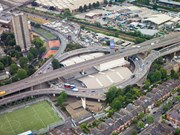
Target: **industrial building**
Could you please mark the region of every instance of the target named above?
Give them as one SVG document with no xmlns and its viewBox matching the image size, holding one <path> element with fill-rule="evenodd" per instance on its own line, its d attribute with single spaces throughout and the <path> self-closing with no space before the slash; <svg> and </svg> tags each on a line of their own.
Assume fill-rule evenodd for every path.
<svg viewBox="0 0 180 135">
<path fill-rule="evenodd" d="M 26 51 L 29 50 L 29 49 L 31 45 L 30 37 L 30 33 L 28 27 L 28 23 L 26 15 L 25 15 L 22 13 L 14 13 L 12 18 L 13 28 L 15 36 L 16 44 L 20 46 L 22 51 Z"/>
<path fill-rule="evenodd" d="M 73 57 L 68 59 L 61 62 L 64 66 L 68 66 L 83 62 L 87 60 L 89 60 L 97 58 L 106 55 L 103 53 L 94 53 L 90 54 L 85 54 L 78 56 Z"/>
<path fill-rule="evenodd" d="M 103 3 L 103 0 L 90 0 L 92 1 L 86 0 L 36 0 L 36 2 L 40 5 L 48 7 L 52 6 L 55 7 L 60 10 L 66 9 L 70 9 L 70 11 L 76 11 L 80 6 L 89 5 L 90 3 L 92 4 L 98 2 Z"/>
<path fill-rule="evenodd" d="M 112 85 L 117 83 L 121 83 L 124 82 L 132 76 L 132 72 L 126 67 L 115 67 L 117 68 L 110 69 L 106 71 L 97 73 L 90 75 L 87 76 L 79 79 L 78 80 L 84 84 L 87 88 L 92 89 L 107 87 L 111 86 Z"/>
</svg>

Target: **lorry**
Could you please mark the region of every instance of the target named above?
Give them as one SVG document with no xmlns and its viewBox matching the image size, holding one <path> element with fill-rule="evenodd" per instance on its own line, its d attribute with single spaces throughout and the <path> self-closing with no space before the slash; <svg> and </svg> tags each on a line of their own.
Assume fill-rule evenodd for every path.
<svg viewBox="0 0 180 135">
<path fill-rule="evenodd" d="M 4 91 L 0 91 L 0 96 L 4 95 L 5 94 L 7 93 Z"/>
</svg>

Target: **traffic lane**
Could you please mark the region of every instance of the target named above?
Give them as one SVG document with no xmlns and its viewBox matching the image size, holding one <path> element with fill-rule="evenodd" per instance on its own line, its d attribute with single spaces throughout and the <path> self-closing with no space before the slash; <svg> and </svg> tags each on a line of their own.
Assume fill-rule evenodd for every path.
<svg viewBox="0 0 180 135">
<path fill-rule="evenodd" d="M 104 61 L 107 61 L 107 59 L 112 59 L 123 55 L 124 56 L 126 55 L 127 56 L 131 54 L 132 56 L 132 53 L 135 53 L 133 49 L 133 52 L 132 50 L 130 51 L 128 53 L 126 52 L 119 54 L 113 55 L 111 54 L 107 56 L 103 57 L 99 60 L 99 59 L 95 59 L 97 60 L 94 62 L 95 61 L 90 60 L 89 63 L 85 62 L 87 63 L 82 62 L 84 63 L 77 64 L 73 66 L 66 67 L 66 69 L 62 68 L 62 69 L 59 69 L 54 71 L 53 70 L 53 75 L 52 72 L 49 74 L 47 73 L 43 75 L 45 76 L 40 75 L 38 79 L 38 83 L 37 82 L 37 78 L 36 80 L 30 79 L 29 78 L 28 82 L 31 82 L 35 85 L 37 85 L 40 81 L 41 79 L 41 82 L 48 81 L 49 79 L 51 80 L 50 78 L 55 78 L 55 76 L 60 77 L 59 76 L 59 73 L 58 76 L 57 76 L 57 70 L 58 72 L 61 71 L 63 69 L 68 72 L 65 73 L 67 74 L 71 72 L 76 70 L 74 69 L 79 70 L 81 70 L 85 68 L 85 67 L 89 67 L 91 65 L 95 65 L 93 64 L 98 62 L 97 61 L 101 63 L 103 62 L 102 59 L 104 59 Z M 23 82 L 23 80 L 21 81 L 17 83 L 19 84 L 15 83 L 11 84 L 7 86 L 3 86 L 2 88 L 7 88 L 5 89 L 9 92 L 7 89 L 10 89 L 11 91 L 12 87 L 9 87 L 13 85 L 13 88 L 19 89 L 21 87 L 25 88 L 30 87 L 31 85 L 30 83 L 25 85 L 27 86 L 25 87 L 23 83 L 21 84 L 20 82 Z M 81 65 L 81 69 L 78 68 L 80 68 L 79 66 Z M 54 73 L 55 71 L 56 71 L 56 73 Z M 46 78 L 47 76 L 48 78 Z M 18 86 L 20 87 L 17 87 Z"/>
</svg>

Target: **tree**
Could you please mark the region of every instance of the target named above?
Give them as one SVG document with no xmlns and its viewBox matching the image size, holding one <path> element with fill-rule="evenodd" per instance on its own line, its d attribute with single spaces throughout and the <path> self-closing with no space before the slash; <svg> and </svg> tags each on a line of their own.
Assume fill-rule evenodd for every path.
<svg viewBox="0 0 180 135">
<path fill-rule="evenodd" d="M 97 1 L 96 3 L 96 7 L 97 9 L 100 5 L 99 1 Z"/>
<path fill-rule="evenodd" d="M 83 8 L 81 5 L 79 8 L 79 12 L 81 12 L 82 13 L 84 9 Z"/>
<path fill-rule="evenodd" d="M 53 6 L 50 6 L 49 9 L 50 10 L 54 11 L 55 10 L 57 9 Z"/>
<path fill-rule="evenodd" d="M 42 46 L 39 50 L 39 52 L 40 56 L 46 52 L 46 47 Z"/>
<path fill-rule="evenodd" d="M 87 9 L 87 5 L 85 3 L 84 8 L 85 13 Z"/>
<path fill-rule="evenodd" d="M 28 76 L 32 75 L 35 71 L 35 70 L 34 66 L 30 65 L 28 67 L 28 73 L 27 71 Z"/>
<path fill-rule="evenodd" d="M 21 50 L 20 46 L 16 45 L 15 48 L 16 51 L 21 52 Z"/>
<path fill-rule="evenodd" d="M 172 68 L 171 73 L 170 75 L 172 79 L 178 79 L 179 78 L 178 73 L 176 73 Z"/>
<path fill-rule="evenodd" d="M 163 111 L 167 112 L 170 108 L 172 106 L 172 102 L 168 102 L 164 105 L 163 106 Z"/>
<path fill-rule="evenodd" d="M 161 75 L 161 79 L 167 79 L 167 72 L 164 68 L 160 68 Z"/>
<path fill-rule="evenodd" d="M 27 71 L 23 69 L 19 69 L 17 73 L 17 76 L 19 80 L 23 79 L 27 77 Z"/>
<path fill-rule="evenodd" d="M 112 102 L 116 96 L 117 88 L 116 86 L 111 86 L 106 94 L 106 103 L 112 103 Z"/>
<path fill-rule="evenodd" d="M 91 3 L 89 3 L 88 8 L 91 9 L 92 7 Z"/>
<path fill-rule="evenodd" d="M 1 61 L 0 64 L 0 71 L 4 70 L 4 65 Z"/>
<path fill-rule="evenodd" d="M 71 10 L 70 12 L 69 8 L 68 8 L 64 9 L 64 11 L 63 15 L 66 19 L 67 18 L 72 16 Z"/>
<path fill-rule="evenodd" d="M 176 128 L 174 134 L 175 135 L 180 135 L 180 128 Z"/>
<path fill-rule="evenodd" d="M 35 47 L 38 49 L 43 46 L 44 42 L 38 37 L 36 38 L 31 42 L 35 45 Z"/>
<path fill-rule="evenodd" d="M 96 8 L 96 3 L 94 3 L 92 4 L 93 8 Z"/>
<path fill-rule="evenodd" d="M 63 91 L 57 99 L 57 104 L 62 106 L 63 104 L 67 99 L 67 94 Z"/>
<path fill-rule="evenodd" d="M 37 48 L 35 48 L 31 47 L 29 51 L 29 52 L 33 54 L 34 58 L 37 58 L 38 54 L 38 52 Z"/>
<path fill-rule="evenodd" d="M 9 66 L 12 62 L 12 60 L 10 56 L 4 56 L 1 60 L 1 61 L 4 65 L 5 67 Z"/>
<path fill-rule="evenodd" d="M 52 64 L 53 69 L 57 69 L 60 68 L 60 64 L 58 60 L 57 59 L 53 59 Z"/>
<path fill-rule="evenodd" d="M 34 58 L 33 54 L 30 52 L 28 52 L 27 57 L 29 61 L 32 61 Z"/>
<path fill-rule="evenodd" d="M 18 66 L 14 63 L 10 65 L 9 70 L 10 74 L 12 75 L 16 74 L 18 70 Z"/>
<path fill-rule="evenodd" d="M 123 107 L 124 97 L 122 96 L 120 96 L 118 97 L 113 100 L 111 105 L 114 110 L 118 110 Z"/>
<path fill-rule="evenodd" d="M 15 39 L 11 39 L 8 41 L 8 45 L 12 46 L 16 45 Z"/>
<path fill-rule="evenodd" d="M 154 10 L 157 10 L 158 7 L 157 4 L 154 4 L 153 7 Z"/>
<path fill-rule="evenodd" d="M 104 4 L 107 5 L 108 3 L 108 1 L 106 0 L 104 0 Z"/>
<path fill-rule="evenodd" d="M 137 125 L 136 126 L 140 129 L 144 128 L 145 126 L 144 122 L 142 121 L 138 121 Z"/>
<path fill-rule="evenodd" d="M 137 131 L 135 130 L 133 130 L 131 134 L 132 135 L 137 135 Z"/>
<path fill-rule="evenodd" d="M 38 6 L 38 3 L 34 1 L 30 3 L 32 4 L 30 5 L 34 6 Z"/>
<path fill-rule="evenodd" d="M 148 124 L 152 124 L 154 121 L 154 117 L 152 116 L 148 116 L 146 117 L 146 121 Z"/>
<path fill-rule="evenodd" d="M 28 60 L 29 59 L 25 57 L 21 57 L 19 60 L 19 63 L 22 68 L 28 67 L 27 66 Z"/>
<path fill-rule="evenodd" d="M 145 82 L 144 87 L 144 89 L 149 89 L 149 87 L 151 84 L 149 79 L 148 78 Z"/>
</svg>

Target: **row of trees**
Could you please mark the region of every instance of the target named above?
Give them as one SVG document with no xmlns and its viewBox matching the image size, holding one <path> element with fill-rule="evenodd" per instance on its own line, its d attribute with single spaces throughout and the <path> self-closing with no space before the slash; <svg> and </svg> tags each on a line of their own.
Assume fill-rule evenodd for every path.
<svg viewBox="0 0 180 135">
<path fill-rule="evenodd" d="M 153 62 L 152 67 L 151 65 L 150 71 L 148 75 L 146 82 L 145 80 L 145 84 L 144 88 L 147 89 L 148 89 L 151 84 L 160 82 L 165 81 L 171 78 L 172 79 L 178 79 L 179 77 L 178 73 L 173 70 L 172 69 L 170 75 L 168 75 L 166 69 L 163 68 L 164 61 L 162 57 L 159 58 Z"/>
<path fill-rule="evenodd" d="M 84 4 L 86 5 L 82 6 L 79 7 L 79 12 L 86 12 L 88 9 L 97 8 L 101 5 L 100 4 L 98 0 L 97 2 L 92 4 L 90 2 L 89 5 Z"/>
<path fill-rule="evenodd" d="M 1 46 L 3 47 L 6 54 L 6 56 L 2 57 L 0 60 L 0 72 L 2 69 L 3 71 L 5 67 L 9 67 L 9 72 L 11 76 L 11 79 L 7 82 L 5 82 L 5 84 L 8 83 L 23 79 L 29 76 L 35 72 L 35 66 L 34 62 L 40 60 L 42 56 L 42 54 L 46 51 L 46 47 L 43 46 L 44 42 L 39 38 L 36 38 L 32 41 L 33 47 L 31 47 L 27 54 L 28 55 L 23 55 L 21 51 L 21 48 L 14 42 L 13 43 L 9 41 L 16 41 L 14 36 L 13 33 L 3 33 L 1 36 Z M 4 85 L 4 83 L 0 84 L 3 85 Z"/>
<path fill-rule="evenodd" d="M 128 86 L 123 89 L 117 88 L 116 86 L 112 86 L 112 88 L 111 86 L 106 94 L 106 103 L 110 105 L 112 107 L 113 111 L 116 111 L 130 103 L 134 100 L 138 98 L 138 97 L 142 95 L 141 91 L 137 88 L 132 86 Z"/>
<path fill-rule="evenodd" d="M 71 43 L 68 43 L 66 48 L 65 51 L 65 52 L 72 51 L 73 50 L 82 48 L 82 46 L 76 43 L 69 42 Z"/>
</svg>

